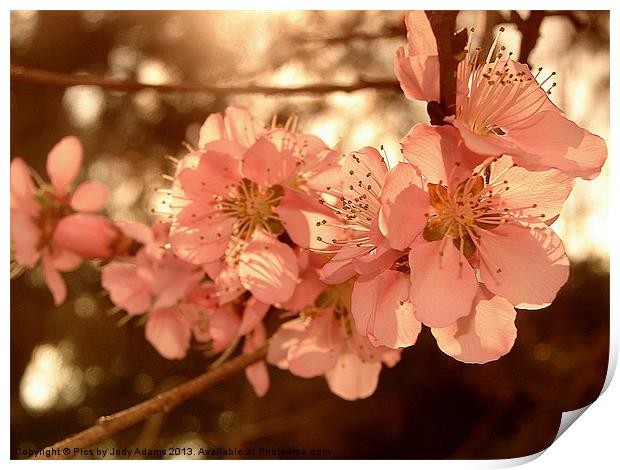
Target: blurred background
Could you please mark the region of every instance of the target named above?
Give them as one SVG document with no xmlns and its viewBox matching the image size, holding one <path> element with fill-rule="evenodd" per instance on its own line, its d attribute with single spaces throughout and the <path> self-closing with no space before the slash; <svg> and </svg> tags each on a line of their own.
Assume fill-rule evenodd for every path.
<svg viewBox="0 0 620 470">
<path fill-rule="evenodd" d="M 609 333 L 609 239 L 607 225 L 609 178 L 608 162 L 599 179 L 579 182 L 554 227 L 564 239 L 571 262 L 571 278 L 551 307 L 541 311 L 523 311 L 517 316 L 518 337 L 512 353 L 488 365 L 465 365 L 441 353 L 427 329 L 394 369 L 383 369 L 377 392 L 369 399 L 351 403 L 331 395 L 323 378 L 305 380 L 271 368 L 272 387 L 265 398 L 257 399 L 242 375 L 191 400 L 165 417 L 157 416 L 101 442 L 102 447 L 213 447 L 330 449 L 330 458 L 508 458 L 531 454 L 547 447 L 556 435 L 562 411 L 584 407 L 599 395 L 607 369 Z M 249 84 L 291 87 L 322 83 L 346 85 L 364 80 L 392 80 L 395 48 L 406 43 L 402 11 L 175 12 L 15 11 L 11 12 L 11 64 L 71 74 L 86 72 L 103 77 L 161 84 L 182 82 L 224 86 Z M 300 114 L 300 128 L 348 151 L 367 145 L 384 146 L 392 162 L 399 156 L 399 140 L 415 122 L 428 121 L 424 104 L 407 101 L 398 89 L 366 89 L 353 92 L 263 95 L 234 94 L 216 97 L 206 93 L 112 92 L 93 86 L 64 87 L 20 82 L 11 82 L 11 157 L 20 156 L 43 175 L 47 153 L 62 136 L 76 134 L 85 146 L 85 169 L 81 176 L 103 180 L 114 192 L 108 213 L 112 219 L 151 222 L 159 203 L 154 190 L 163 184 L 159 173 L 171 170 L 163 157 L 186 153 L 182 143 L 196 144 L 200 125 L 209 113 L 223 111 L 228 103 L 248 106 L 253 114 L 268 123 L 276 113 L 282 122 L 293 113 Z M 41 448 L 93 424 L 97 417 L 126 408 L 205 370 L 202 352 L 195 350 L 183 361 L 166 361 L 145 341 L 142 326 L 117 325 L 121 315 L 108 315 L 111 304 L 102 291 L 96 266 L 87 263 L 77 272 L 65 274 L 69 292 L 67 303 L 55 309 L 39 268 L 11 282 L 11 455 L 18 448 Z M 488 45 L 501 22 L 509 21 L 501 43 L 534 66 L 557 72 L 557 85 L 551 98 L 572 120 L 609 141 L 609 16 L 607 12 L 460 12 L 458 26 L 476 27 L 475 42 Z"/>
</svg>

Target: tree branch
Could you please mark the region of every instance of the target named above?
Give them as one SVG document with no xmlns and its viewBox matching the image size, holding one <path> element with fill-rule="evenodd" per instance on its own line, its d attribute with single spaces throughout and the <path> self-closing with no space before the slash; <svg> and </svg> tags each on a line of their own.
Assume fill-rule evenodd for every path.
<svg viewBox="0 0 620 470">
<path fill-rule="evenodd" d="M 35 459 L 39 460 L 66 459 L 71 457 L 74 448 L 83 448 L 91 446 L 104 438 L 133 425 L 153 415 L 161 413 L 167 413 L 186 400 L 224 381 L 242 370 L 246 367 L 264 358 L 266 354 L 268 345 L 266 344 L 252 353 L 241 355 L 176 387 L 143 402 L 109 416 L 101 417 L 95 425 L 64 440 L 43 449 Z M 69 449 L 68 453 L 64 455 L 63 449 Z M 46 458 L 46 453 L 50 454 Z"/>
<path fill-rule="evenodd" d="M 525 21 L 516 10 L 511 10 L 510 15 L 511 20 L 517 27 L 522 34 L 521 47 L 519 55 L 519 61 L 522 63 L 526 63 L 531 67 L 529 60 L 530 55 L 536 44 L 540 35 L 540 28 L 544 18 L 549 15 L 547 12 L 539 10 L 532 10 L 529 17 Z"/>
<path fill-rule="evenodd" d="M 456 73 L 459 60 L 459 54 L 463 49 L 466 43 L 463 43 L 460 52 L 455 43 L 455 37 L 456 18 L 458 14 L 459 10 L 447 11 L 426 10 L 426 14 L 428 18 L 436 40 L 439 58 L 440 68 L 440 103 L 441 110 L 445 116 L 454 115 L 456 111 Z M 433 118 L 436 110 L 431 115 L 431 124 L 441 124 L 443 119 L 438 120 Z"/>
<path fill-rule="evenodd" d="M 200 92 L 207 93 L 217 96 L 224 96 L 234 94 L 280 94 L 284 95 L 303 94 L 322 94 L 336 92 L 351 92 L 367 88 L 400 91 L 399 83 L 395 80 L 379 80 L 375 81 L 360 79 L 355 83 L 347 85 L 333 84 L 314 84 L 295 87 L 280 87 L 255 85 L 219 86 L 196 84 L 150 84 L 127 80 L 106 79 L 89 75 L 68 74 L 16 66 L 11 66 L 11 82 L 22 82 L 43 84 L 64 87 L 83 85 L 96 86 L 110 91 L 135 92 L 145 89 L 154 89 L 164 93 L 183 92 Z"/>
</svg>

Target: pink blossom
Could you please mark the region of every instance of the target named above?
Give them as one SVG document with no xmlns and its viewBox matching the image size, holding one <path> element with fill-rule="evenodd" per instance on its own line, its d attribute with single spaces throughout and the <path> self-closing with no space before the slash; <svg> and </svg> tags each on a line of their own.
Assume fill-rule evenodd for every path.
<svg viewBox="0 0 620 470">
<path fill-rule="evenodd" d="M 435 38 L 432 31 L 430 23 L 424 11 L 411 11 L 406 14 L 405 19 L 407 30 L 407 38 L 408 52 L 402 47 L 397 48 L 394 70 L 405 96 L 410 100 L 439 101 L 440 90 L 438 78 L 440 74 L 439 57 Z"/>
<path fill-rule="evenodd" d="M 351 301 L 351 309 L 357 331 L 361 335 L 366 336 L 373 345 L 394 348 L 406 347 L 414 345 L 421 330 L 421 325 L 414 313 L 414 307 L 409 298 L 410 282 L 406 274 L 393 270 L 388 270 L 376 275 L 361 276 L 354 284 Z"/>
<path fill-rule="evenodd" d="M 212 351 L 217 353 L 221 352 L 225 355 L 237 346 L 239 339 L 243 337 L 243 353 L 250 353 L 263 346 L 266 341 L 266 332 L 262 321 L 269 310 L 270 306 L 259 301 L 252 296 L 245 301 L 239 298 L 222 305 L 216 301 L 208 304 L 203 302 L 202 307 L 197 310 L 197 320 L 193 325 L 193 330 L 196 340 L 203 343 L 209 343 Z M 246 378 L 253 388 L 257 396 L 264 396 L 269 388 L 269 377 L 266 362 L 261 360 L 249 366 L 245 370 Z M 216 299 L 214 286 L 207 285 L 203 289 L 211 289 L 208 299 Z"/>
<path fill-rule="evenodd" d="M 431 332 L 435 338 L 440 349 L 445 353 L 463 362 L 474 363 L 484 363 L 498 359 L 510 351 L 518 334 L 515 325 L 516 310 L 506 299 L 494 295 L 480 283 L 473 301 L 470 314 L 460 318 L 455 323 L 442 328 L 431 328 Z"/>
<path fill-rule="evenodd" d="M 300 273 L 299 280 L 292 297 L 281 305 L 282 309 L 292 312 L 297 312 L 314 303 L 321 293 L 325 290 L 326 286 L 320 279 L 322 269 L 326 262 L 325 257 L 319 254 L 313 253 L 303 249 L 296 248 L 299 273 Z"/>
<path fill-rule="evenodd" d="M 369 146 L 347 155 L 342 164 L 342 191 L 337 191 L 332 188 L 327 188 L 322 200 L 322 204 L 332 210 L 338 220 L 334 223 L 329 220 L 316 217 L 312 220 L 324 231 L 318 231 L 317 240 L 323 244 L 320 248 L 314 250 L 331 256 L 331 260 L 323 267 L 322 280 L 330 284 L 336 284 L 344 281 L 357 274 L 366 275 L 375 274 L 389 268 L 399 258 L 405 254 L 393 249 L 379 229 L 379 213 L 381 206 L 381 196 L 388 169 L 384 159 L 376 149 Z M 330 195 L 333 202 L 329 203 Z"/>
<path fill-rule="evenodd" d="M 198 342 L 205 343 L 209 342 L 213 351 L 217 353 L 223 351 L 237 340 L 241 319 L 237 312 L 237 304 L 232 302 L 220 305 L 216 303 L 201 310 L 199 320 L 194 324 L 193 329 L 194 336 Z"/>
<path fill-rule="evenodd" d="M 479 49 L 472 51 L 468 45 L 467 55 L 458 67 L 457 78 L 456 114 L 446 119 L 459 130 L 468 148 L 481 155 L 509 154 L 517 164 L 531 170 L 556 168 L 571 176 L 593 179 L 598 175 L 607 157 L 607 149 L 604 140 L 582 128 L 567 118 L 549 99 L 552 88 L 557 84 L 551 81 L 555 71 L 542 80 L 540 68 L 534 77 L 527 65 L 511 60 L 512 53 L 506 55 L 504 46 L 494 58 L 493 53 L 499 38 L 499 33 L 485 60 L 481 58 Z M 435 39 L 429 22 L 423 11 L 412 11 L 407 14 L 408 42 L 408 54 L 401 47 L 397 52 L 395 62 L 395 73 L 406 96 L 414 100 L 438 101 L 439 92 L 439 64 Z"/>
<path fill-rule="evenodd" d="M 316 306 L 306 308 L 299 318 L 284 323 L 272 337 L 266 361 L 282 369 L 287 369 L 295 375 L 306 378 L 324 375 L 331 391 L 344 399 L 353 400 L 369 397 L 376 389 L 382 364 L 392 367 L 399 361 L 400 351 L 372 345 L 367 339 L 357 333 L 350 314 L 351 282 L 343 286 L 334 286 L 327 290 L 319 299 Z"/>
<path fill-rule="evenodd" d="M 145 336 L 163 357 L 170 359 L 181 359 L 185 356 L 189 347 L 194 324 L 199 318 L 199 303 L 195 300 L 198 295 L 204 296 L 204 292 L 199 285 L 204 277 L 203 271 L 198 267 L 176 258 L 167 246 L 164 227 L 156 225 L 149 236 L 145 227 L 140 224 L 123 223 L 118 226 L 127 233 L 143 237 L 144 246 L 134 255 L 121 258 L 106 265 L 102 270 L 102 285 L 108 292 L 113 303 L 131 315 L 147 314 Z M 154 243 L 161 243 L 159 251 L 152 248 Z"/>
<path fill-rule="evenodd" d="M 11 201 L 10 205 L 11 227 L 11 236 L 15 259 L 18 266 L 14 273 L 20 272 L 26 268 L 32 268 L 41 260 L 47 285 L 52 293 L 56 305 L 63 303 L 66 297 L 66 286 L 59 272 L 73 271 L 79 267 L 84 257 L 104 257 L 109 253 L 104 247 L 107 241 L 111 241 L 111 227 L 102 217 L 90 215 L 103 209 L 109 197 L 109 191 L 103 184 L 95 181 L 85 181 L 72 193 L 72 185 L 79 172 L 83 156 L 83 150 L 80 141 L 74 136 L 64 138 L 53 147 L 47 157 L 47 171 L 52 184 L 44 183 L 37 174 L 37 186 L 31 178 L 31 170 L 21 158 L 14 158 L 11 163 Z M 57 236 L 55 232 L 60 224 L 68 218 L 79 217 L 81 221 L 88 220 L 100 229 L 105 228 L 96 237 L 93 251 L 88 251 L 86 246 L 88 241 L 81 237 L 79 231 L 63 229 L 64 235 Z M 70 238 L 80 244 L 65 243 Z"/>
<path fill-rule="evenodd" d="M 281 325 L 270 341 L 267 361 L 296 375 L 308 378 L 324 374 L 332 392 L 348 400 L 353 400 L 370 396 L 376 388 L 382 362 L 391 367 L 399 360 L 400 354 L 399 350 L 374 345 L 358 333 L 351 312 L 353 280 L 338 285 L 324 286 L 320 295 L 307 296 L 305 304 L 300 300 L 305 296 L 299 297 L 295 310 L 289 311 L 299 317 Z M 318 271 L 324 262 L 317 255 L 308 257 L 309 262 L 303 270 L 305 275 Z M 300 261 L 305 264 L 306 260 L 300 257 Z"/>
<path fill-rule="evenodd" d="M 171 196 L 174 221 L 171 233 L 171 242 L 178 256 L 194 264 L 208 265 L 220 261 L 235 268 L 241 285 L 264 303 L 277 304 L 287 301 L 293 294 L 298 278 L 297 262 L 292 248 L 277 238 L 285 232 L 298 245 L 311 246 L 316 225 L 310 225 L 308 213 L 322 218 L 329 217 L 329 212 L 319 204 L 314 195 L 314 188 L 324 184 L 334 176 L 331 170 L 339 156 L 314 136 L 299 134 L 293 131 L 294 124 L 289 123 L 283 128 L 263 129 L 243 108 L 227 108 L 226 116 L 210 115 L 201 130 L 200 151 L 189 154 L 179 162 Z"/>
<path fill-rule="evenodd" d="M 339 284 L 355 276 L 351 308 L 357 333 L 367 337 L 374 346 L 384 346 L 395 348 L 410 346 L 416 342 L 421 325 L 413 313 L 413 306 L 409 300 L 409 281 L 404 273 L 388 269 L 406 263 L 406 244 L 396 250 L 381 231 L 382 219 L 382 202 L 391 198 L 393 194 L 383 191 L 386 187 L 394 189 L 395 185 L 386 185 L 390 174 L 383 158 L 375 148 L 367 147 L 350 154 L 343 161 L 342 177 L 343 183 L 341 192 L 327 191 L 323 204 L 331 209 L 340 220 L 336 225 L 324 220 L 317 222 L 322 227 L 339 227 L 341 231 L 337 238 L 330 239 L 326 236 L 318 236 L 326 248 L 318 251 L 332 256 L 330 261 L 323 266 L 321 279 L 328 284 Z M 331 203 L 326 199 L 331 196 L 337 199 Z"/>
<path fill-rule="evenodd" d="M 225 304 L 237 298 L 246 291 L 240 280 L 237 267 L 229 265 L 219 260 L 205 265 L 203 267 L 210 279 L 214 281 L 215 294 L 220 304 Z"/>
<path fill-rule="evenodd" d="M 420 124 L 414 127 L 406 139 L 411 143 L 404 154 L 409 163 L 401 163 L 393 170 L 394 176 L 384 190 L 393 194 L 392 185 L 401 191 L 382 207 L 387 219 L 382 226 L 388 239 L 398 249 L 410 246 L 409 259 L 411 286 L 409 297 L 415 308 L 415 315 L 421 322 L 434 328 L 450 327 L 452 333 L 466 327 L 464 316 L 470 324 L 484 317 L 489 303 L 495 305 L 510 318 L 512 314 L 508 305 L 533 309 L 548 306 L 568 277 L 568 261 L 561 241 L 545 222 L 554 220 L 573 185 L 573 179 L 556 170 L 531 172 L 514 165 L 509 155 L 490 159 L 474 167 L 468 152 L 460 148 L 458 130 L 447 126 L 433 127 Z M 448 346 L 449 336 L 445 331 L 440 336 L 444 351 L 457 351 L 454 341 Z M 511 323 L 498 320 L 495 326 L 503 329 L 504 338 L 510 338 Z M 454 353 L 468 361 L 473 359 L 466 354 Z M 482 295 L 480 281 L 485 286 Z M 512 343 L 506 339 L 502 344 Z"/>
<path fill-rule="evenodd" d="M 80 257 L 92 259 L 101 258 L 110 258 L 116 253 L 116 245 L 121 235 L 118 229 L 106 218 L 98 215 L 77 213 L 62 218 L 57 224 L 53 234 L 53 243 L 62 248 L 74 252 Z"/>
</svg>

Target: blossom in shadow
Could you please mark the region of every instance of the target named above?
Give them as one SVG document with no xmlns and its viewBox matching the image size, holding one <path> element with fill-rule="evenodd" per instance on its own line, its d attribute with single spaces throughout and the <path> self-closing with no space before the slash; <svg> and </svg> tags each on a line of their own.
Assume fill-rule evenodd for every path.
<svg viewBox="0 0 620 470">
<path fill-rule="evenodd" d="M 93 214 L 103 209 L 109 198 L 109 192 L 106 186 L 97 181 L 87 180 L 73 190 L 73 184 L 80 170 L 83 157 L 83 146 L 75 136 L 65 137 L 52 148 L 47 157 L 47 172 L 51 182 L 47 183 L 19 157 L 11 160 L 10 175 L 10 225 L 12 246 L 16 265 L 11 274 L 17 275 L 27 268 L 33 268 L 41 261 L 47 284 L 57 306 L 65 301 L 67 291 L 66 286 L 60 272 L 74 271 L 81 265 L 83 258 L 104 258 L 109 256 L 118 233 L 106 219 Z M 81 230 L 87 227 L 87 234 Z M 83 222 L 75 225 L 75 220 Z"/>
</svg>

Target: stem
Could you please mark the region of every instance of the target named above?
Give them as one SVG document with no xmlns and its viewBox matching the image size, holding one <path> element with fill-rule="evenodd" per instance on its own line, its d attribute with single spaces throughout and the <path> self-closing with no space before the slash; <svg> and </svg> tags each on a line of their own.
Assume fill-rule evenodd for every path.
<svg viewBox="0 0 620 470">
<path fill-rule="evenodd" d="M 11 82 L 22 82 L 44 84 L 63 87 L 82 85 L 96 86 L 110 91 L 135 92 L 145 89 L 154 89 L 164 93 L 179 92 L 200 92 L 207 93 L 217 96 L 223 96 L 233 94 L 278 94 L 289 95 L 306 93 L 315 94 L 322 94 L 336 92 L 351 92 L 367 88 L 400 91 L 400 86 L 397 80 L 382 80 L 372 81 L 360 79 L 355 83 L 347 85 L 331 84 L 316 84 L 294 87 L 280 87 L 255 85 L 223 86 L 177 83 L 179 84 L 150 84 L 129 80 L 106 79 L 90 75 L 83 75 L 69 74 L 17 66 L 11 66 Z"/>
<path fill-rule="evenodd" d="M 101 417 L 95 425 L 66 439 L 45 448 L 35 459 L 39 460 L 64 459 L 70 458 L 74 448 L 83 448 L 93 445 L 104 438 L 133 425 L 153 415 L 161 413 L 167 413 L 188 399 L 224 381 L 246 367 L 262 359 L 266 356 L 268 344 L 266 344 L 251 353 L 238 356 L 215 369 L 206 372 L 176 387 L 138 404 L 109 416 Z M 63 449 L 70 449 L 67 455 L 63 454 Z M 44 456 L 46 452 L 53 454 L 48 457 Z"/>
<path fill-rule="evenodd" d="M 456 24 L 456 18 L 458 14 L 459 10 L 443 11 L 427 10 L 426 14 L 428 18 L 436 40 L 439 58 L 440 68 L 440 104 L 446 116 L 454 115 L 456 111 L 456 75 L 458 59 L 453 46 L 453 41 Z"/>
</svg>

